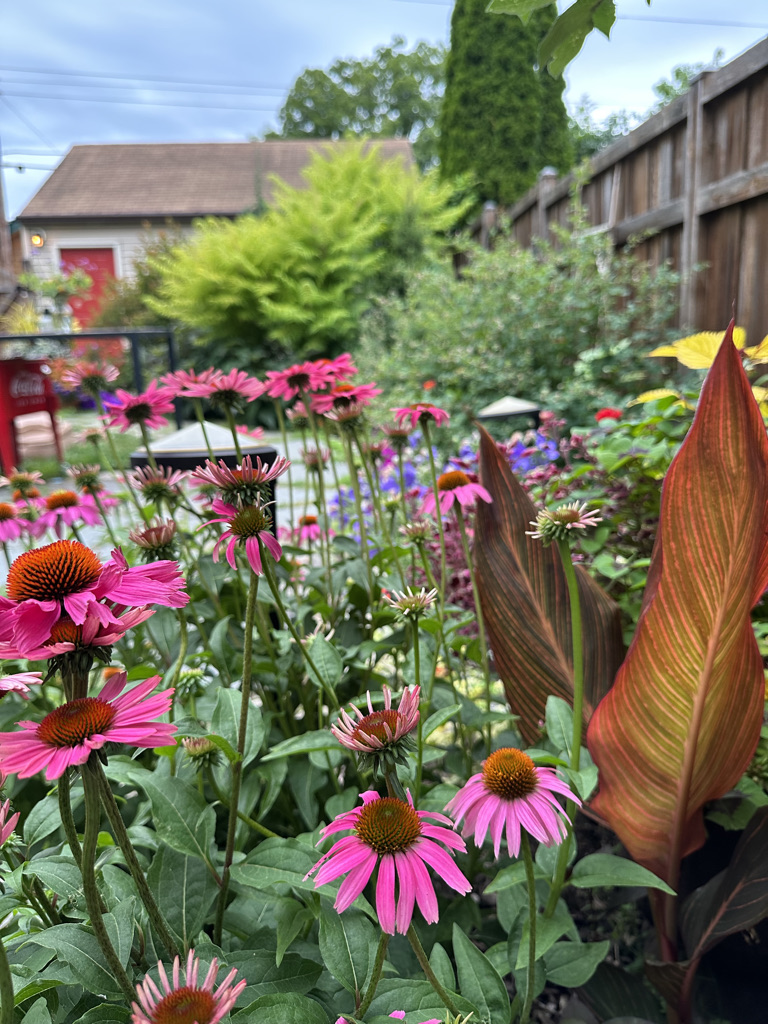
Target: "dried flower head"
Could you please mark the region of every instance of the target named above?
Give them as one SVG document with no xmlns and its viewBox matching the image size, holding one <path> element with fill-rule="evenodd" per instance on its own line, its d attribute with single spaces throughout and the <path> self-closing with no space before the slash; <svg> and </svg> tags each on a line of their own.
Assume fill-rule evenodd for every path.
<svg viewBox="0 0 768 1024">
<path fill-rule="evenodd" d="M 170 467 L 145 465 L 136 469 L 131 473 L 131 479 L 136 489 L 141 492 L 146 501 L 159 505 L 163 503 L 173 508 L 181 499 L 183 495 L 182 484 L 189 474 L 185 471 L 175 470 Z"/>
<path fill-rule="evenodd" d="M 596 510 L 588 511 L 587 503 L 572 502 L 561 506 L 554 510 L 545 509 L 539 512 L 536 520 L 530 523 L 535 529 L 525 533 L 535 539 L 541 539 L 546 546 L 552 543 L 572 539 L 574 530 L 582 530 L 596 525 L 603 520 Z"/>
<path fill-rule="evenodd" d="M 418 592 L 409 587 L 403 592 L 393 591 L 391 595 L 384 595 L 385 601 L 400 614 L 403 619 L 416 620 L 426 612 L 432 605 L 438 593 L 436 589 L 427 590 L 423 588 Z"/>
</svg>

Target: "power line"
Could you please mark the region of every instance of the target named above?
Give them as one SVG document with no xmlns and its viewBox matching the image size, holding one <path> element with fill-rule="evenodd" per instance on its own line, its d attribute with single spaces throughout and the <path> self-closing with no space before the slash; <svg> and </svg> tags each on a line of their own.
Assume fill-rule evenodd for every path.
<svg viewBox="0 0 768 1024">
<path fill-rule="evenodd" d="M 61 102 L 106 103 L 117 105 L 134 105 L 160 107 L 180 107 L 198 109 L 204 109 L 238 111 L 246 113 L 257 111 L 275 111 L 275 104 L 267 106 L 252 105 L 244 106 L 232 106 L 195 102 L 176 102 L 132 100 L 117 98 L 85 96 L 80 97 L 11 91 L 3 89 L 0 93 L 0 98 L 4 99 L 7 96 L 47 100 L 57 100 Z"/>
<path fill-rule="evenodd" d="M 19 171 L 30 170 L 39 170 L 52 171 L 54 167 L 47 165 L 27 164 L 8 162 L 0 163 L 0 168 L 5 169 L 11 169 Z"/>
<path fill-rule="evenodd" d="M 37 129 L 35 125 L 12 104 L 7 99 L 4 93 L 0 90 L 0 102 L 4 103 L 7 108 L 30 130 L 47 146 L 51 149 L 55 148 L 54 144 L 41 132 Z"/>
<path fill-rule="evenodd" d="M 212 96 L 219 95 L 247 99 L 249 94 L 242 92 L 230 92 L 200 87 L 189 88 L 184 86 L 164 85 L 125 85 L 106 83 L 53 82 L 42 79 L 27 79 L 15 77 L 0 73 L 0 86 L 7 84 L 18 87 L 36 86 L 53 87 L 60 89 L 86 89 L 136 91 L 159 93 L 169 92 L 173 93 L 198 94 Z M 264 95 L 257 90 L 250 95 Z"/>
<path fill-rule="evenodd" d="M 162 83 L 173 83 L 185 85 L 251 89 L 255 91 L 269 91 L 286 92 L 289 87 L 285 85 L 266 85 L 262 83 L 254 83 L 210 80 L 202 79 L 187 79 L 170 76 L 155 76 L 127 75 L 103 72 L 86 72 L 67 69 L 59 69 L 33 68 L 0 64 L 0 71 L 5 71 L 25 73 L 86 78 L 96 78 L 129 81 L 155 82 Z"/>
<path fill-rule="evenodd" d="M 615 20 L 628 20 L 646 22 L 655 22 L 696 25 L 701 26 L 768 29 L 768 23 L 759 23 L 713 20 L 707 20 L 684 18 L 668 17 L 652 15 L 624 15 L 618 14 Z M 392 0 L 392 2 L 422 5 L 441 6 L 448 7 L 453 6 L 453 0 Z"/>
</svg>

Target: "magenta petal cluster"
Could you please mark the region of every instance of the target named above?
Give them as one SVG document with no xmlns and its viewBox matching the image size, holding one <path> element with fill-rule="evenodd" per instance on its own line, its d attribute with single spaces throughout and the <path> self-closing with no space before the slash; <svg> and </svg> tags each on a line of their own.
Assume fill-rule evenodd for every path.
<svg viewBox="0 0 768 1024">
<path fill-rule="evenodd" d="M 10 808 L 10 801 L 8 798 L 0 807 L 0 847 L 4 844 L 13 832 L 16 824 L 19 818 L 19 812 L 16 812 L 9 817 L 8 816 Z"/>
<path fill-rule="evenodd" d="M 212 502 L 212 509 L 218 518 L 210 519 L 208 523 L 223 523 L 229 527 L 217 540 L 213 552 L 213 561 L 218 562 L 220 555 L 220 547 L 227 540 L 226 559 L 232 568 L 236 570 L 235 551 L 238 544 L 244 547 L 247 560 L 254 573 L 261 575 L 263 570 L 260 546 L 260 541 L 277 562 L 282 556 L 282 547 L 270 531 L 271 519 L 261 505 L 250 505 L 240 509 L 217 498 Z"/>
<path fill-rule="evenodd" d="M 420 423 L 432 421 L 439 427 L 448 422 L 450 415 L 447 411 L 427 403 L 416 403 L 409 406 L 392 409 L 398 427 L 404 427 L 407 423 L 413 431 Z"/>
<path fill-rule="evenodd" d="M 188 397 L 207 398 L 215 402 L 220 401 L 225 404 L 229 404 L 238 399 L 250 402 L 260 397 L 265 392 L 265 384 L 257 379 L 248 375 L 244 370 L 234 369 L 227 373 L 215 372 L 204 379 L 200 378 L 194 383 L 190 382 L 183 390 L 183 394 Z"/>
<path fill-rule="evenodd" d="M 0 678 L 0 695 L 10 692 L 16 692 L 23 698 L 28 699 L 30 685 L 41 685 L 42 679 L 42 672 L 20 672 Z M 4 656 L 1 651 L 0 656 Z"/>
<path fill-rule="evenodd" d="M 181 608 L 188 603 L 188 595 L 184 591 L 185 582 L 175 561 L 158 561 L 145 566 L 129 567 L 120 549 L 114 550 L 110 561 L 103 565 L 91 549 L 76 541 L 61 540 L 26 552 L 12 562 L 7 579 L 7 597 L 0 597 L 0 643 L 6 657 L 32 657 L 28 653 L 51 641 L 53 629 L 64 615 L 76 625 L 84 625 L 90 616 L 105 627 L 116 627 L 125 632 L 125 611 L 152 604 Z"/>
<path fill-rule="evenodd" d="M 465 852 L 465 843 L 452 829 L 450 819 L 439 813 L 415 810 L 409 793 L 407 803 L 369 790 L 362 795 L 363 806 L 341 814 L 322 830 L 323 839 L 340 832 L 349 831 L 353 833 L 337 841 L 308 874 L 316 874 L 316 888 L 347 875 L 339 889 L 334 907 L 340 914 L 362 894 L 377 865 L 376 908 L 382 930 L 389 934 L 408 932 L 416 904 L 428 923 L 436 923 L 439 918 L 437 899 L 427 868 L 431 866 L 445 883 L 463 895 L 471 891 L 471 884 L 457 867 L 449 850 Z M 433 819 L 442 825 L 435 825 L 428 819 Z"/>
<path fill-rule="evenodd" d="M 46 496 L 35 500 L 34 504 L 41 510 L 37 519 L 29 523 L 28 530 L 34 537 L 39 538 L 50 528 L 54 530 L 57 536 L 62 537 L 62 528 L 80 524 L 89 525 L 99 525 L 103 519 L 93 496 L 68 490 L 57 490 Z"/>
<path fill-rule="evenodd" d="M 364 715 L 355 705 L 350 705 L 351 714 L 342 709 L 338 720 L 331 728 L 331 732 L 342 745 L 353 751 L 364 753 L 374 753 L 395 744 L 414 729 L 418 723 L 419 713 L 420 687 L 406 688 L 403 692 L 399 706 L 396 710 L 392 708 L 392 694 L 390 688 L 383 685 L 384 710 L 374 711 L 369 691 L 367 695 L 368 714 Z"/>
<path fill-rule="evenodd" d="M 105 402 L 106 424 L 110 427 L 118 427 L 120 431 L 124 432 L 134 425 L 141 424 L 151 429 L 157 429 L 166 426 L 168 422 L 164 414 L 174 412 L 173 400 L 174 394 L 170 388 L 160 386 L 157 381 L 152 381 L 146 391 L 134 395 L 120 388 Z"/>
<path fill-rule="evenodd" d="M 124 693 L 127 680 L 126 673 L 118 673 L 110 679 L 97 697 L 80 698 L 67 702 L 45 716 L 41 722 L 21 721 L 21 731 L 0 733 L 0 770 L 5 774 L 16 774 L 23 779 L 45 769 L 48 781 L 59 778 L 69 766 L 85 764 L 93 750 L 101 749 L 108 742 L 121 743 L 144 748 L 168 745 L 176 730 L 176 725 L 153 721 L 169 710 L 174 690 L 170 689 L 149 696 L 160 681 L 160 676 L 153 676 Z"/>
<path fill-rule="evenodd" d="M 457 822 L 464 818 L 463 837 L 474 837 L 476 847 L 481 846 L 490 830 L 495 856 L 499 857 L 502 835 L 506 833 L 507 849 L 511 857 L 519 856 L 522 829 L 546 846 L 559 845 L 567 835 L 566 824 L 570 821 L 557 799 L 558 793 L 580 805 L 580 801 L 565 782 L 550 768 L 536 766 L 530 757 L 516 748 L 503 748 L 496 751 L 484 762 L 482 771 L 471 778 L 445 808 Z"/>
<path fill-rule="evenodd" d="M 390 1013 L 388 1017 L 400 1020 L 404 1020 L 405 1016 L 405 1011 L 397 1010 Z M 432 1018 L 427 1021 L 422 1022 L 422 1024 L 445 1024 L 436 1018 Z M 346 1024 L 346 1018 L 340 1017 L 336 1020 L 336 1024 Z"/>
<path fill-rule="evenodd" d="M 21 535 L 29 526 L 29 521 L 19 515 L 19 511 L 16 506 L 5 502 L 0 502 L 0 542 L 7 542 L 17 540 Z"/>
<path fill-rule="evenodd" d="M 170 980 L 162 963 L 158 961 L 158 970 L 162 991 L 148 974 L 137 988 L 138 1003 L 132 1003 L 131 1024 L 155 1024 L 176 1021 L 198 1021 L 202 1024 L 217 1024 L 230 1012 L 247 983 L 245 979 L 233 984 L 238 972 L 233 968 L 218 987 L 214 988 L 219 968 L 217 958 L 213 959 L 203 982 L 199 982 L 200 959 L 190 949 L 183 974 L 179 957 L 175 957 Z"/>
<path fill-rule="evenodd" d="M 441 512 L 444 516 L 456 502 L 463 508 L 472 508 L 478 499 L 488 503 L 492 503 L 492 498 L 487 489 L 477 482 L 471 480 L 462 470 L 452 470 L 440 475 L 437 479 L 437 487 Z M 434 513 L 437 503 L 434 491 L 429 491 L 426 495 L 420 510 L 420 514 Z"/>
</svg>

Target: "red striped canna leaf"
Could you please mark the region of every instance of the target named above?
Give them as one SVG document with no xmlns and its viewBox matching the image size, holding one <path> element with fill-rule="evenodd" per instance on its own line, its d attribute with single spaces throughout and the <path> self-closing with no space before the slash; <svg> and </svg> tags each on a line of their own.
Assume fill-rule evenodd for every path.
<svg viewBox="0 0 768 1024">
<path fill-rule="evenodd" d="M 702 805 L 730 790 L 746 768 L 759 740 L 764 698 L 763 668 L 750 621 L 750 611 L 768 583 L 768 443 L 765 428 L 733 342 L 731 325 L 705 382 L 693 424 L 664 481 L 659 529 L 637 632 L 614 685 L 595 712 L 588 730 L 588 745 L 600 773 L 599 791 L 592 806 L 610 823 L 634 858 L 676 888 L 681 858 L 699 847 L 705 838 Z"/>
<path fill-rule="evenodd" d="M 533 743 L 540 734 L 547 698 L 551 693 L 572 703 L 573 683 L 571 629 L 567 587 L 557 546 L 548 547 L 526 535 L 537 511 L 488 432 L 480 427 L 480 478 L 493 497 L 492 504 L 479 502 L 476 514 L 474 556 L 482 609 L 496 668 L 503 682 L 511 710 L 520 717 L 519 726 L 525 740 Z M 586 572 L 578 571 L 585 639 L 585 718 L 611 684 L 624 653 L 618 607 Z"/>
</svg>

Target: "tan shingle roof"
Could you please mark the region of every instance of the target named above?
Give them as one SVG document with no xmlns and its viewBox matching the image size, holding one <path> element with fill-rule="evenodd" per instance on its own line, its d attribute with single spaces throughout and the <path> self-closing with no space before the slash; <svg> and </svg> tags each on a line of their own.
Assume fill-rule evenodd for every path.
<svg viewBox="0 0 768 1024">
<path fill-rule="evenodd" d="M 254 207 L 259 199 L 269 203 L 271 196 L 270 174 L 275 174 L 292 186 L 302 187 L 301 170 L 307 165 L 312 149 L 345 144 L 323 140 L 271 140 L 263 142 L 111 144 L 74 146 L 19 215 L 20 220 L 56 218 L 106 218 L 191 217 L 207 215 L 235 215 Z M 401 156 L 409 166 L 414 161 L 409 141 L 390 139 L 380 141 L 382 157 Z"/>
</svg>

